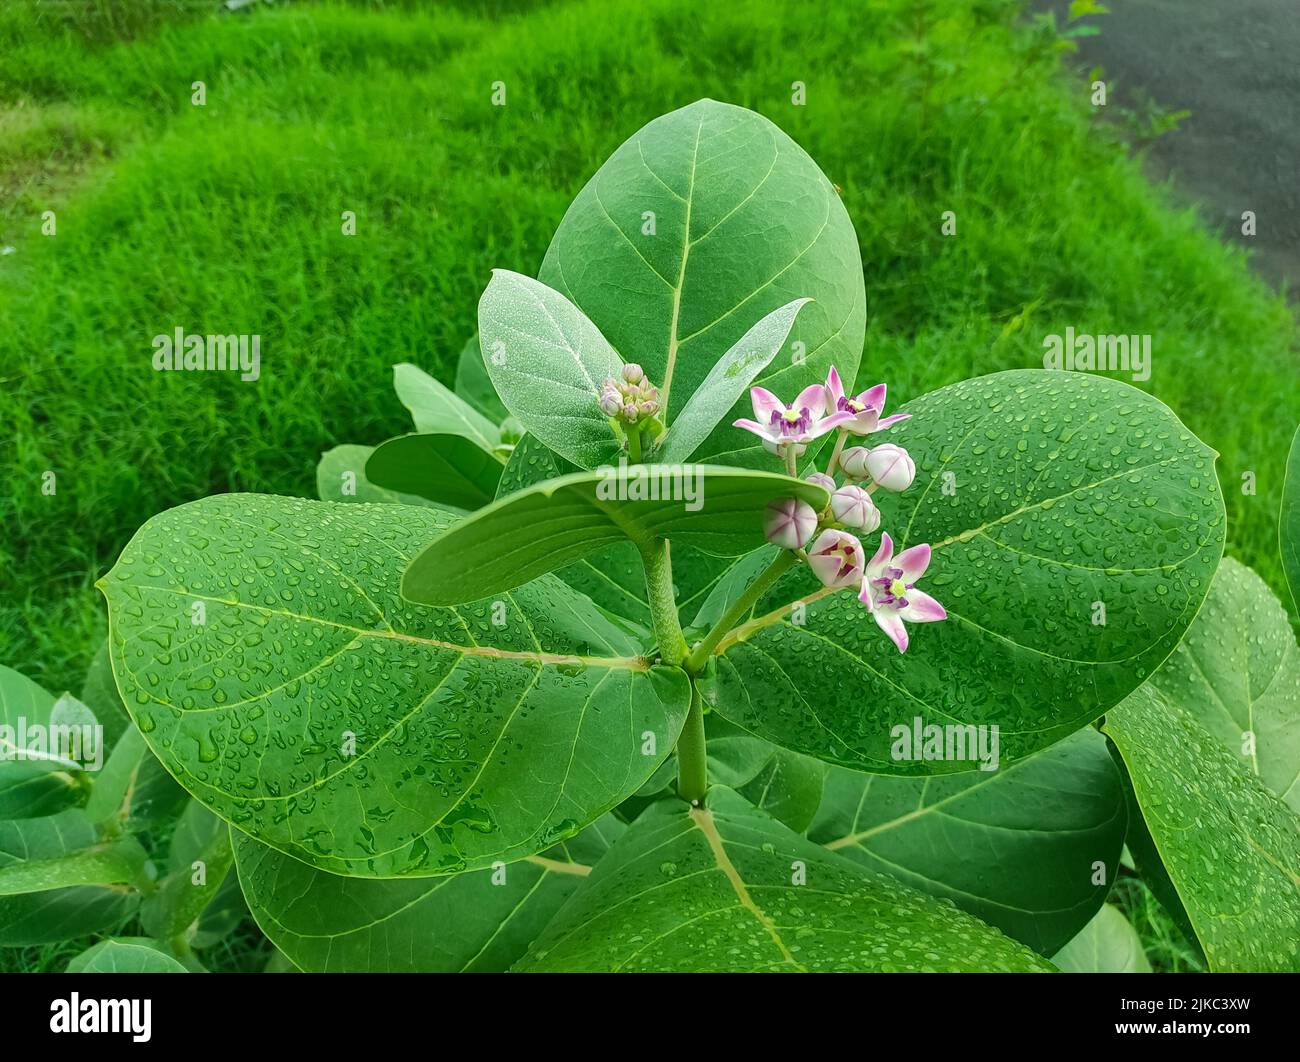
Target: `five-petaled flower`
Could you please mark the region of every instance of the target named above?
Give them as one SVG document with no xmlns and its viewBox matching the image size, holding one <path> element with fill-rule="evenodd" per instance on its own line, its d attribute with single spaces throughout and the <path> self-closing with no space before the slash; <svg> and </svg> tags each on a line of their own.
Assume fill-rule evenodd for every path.
<svg viewBox="0 0 1300 1062">
<path fill-rule="evenodd" d="M 928 568 L 932 548 L 927 544 L 910 547 L 894 557 L 893 543 L 888 533 L 882 533 L 880 547 L 867 566 L 859 599 L 867 606 L 878 626 L 891 638 L 901 653 L 906 651 L 909 641 L 905 623 L 923 623 L 944 620 L 948 615 L 943 606 L 931 596 L 915 588 L 915 584 Z"/>
<path fill-rule="evenodd" d="M 863 577 L 864 551 L 858 539 L 844 530 L 828 529 L 821 533 L 807 552 L 809 566 L 825 586 L 832 588 L 846 587 L 857 584 Z"/>
<path fill-rule="evenodd" d="M 881 419 L 886 397 L 886 384 L 881 383 L 855 396 L 847 396 L 837 370 L 831 366 L 825 387 L 825 411 L 828 417 L 841 413 L 850 415 L 837 425 L 850 434 L 864 436 L 887 428 L 893 424 L 909 418 L 911 414 L 897 414 Z"/>
<path fill-rule="evenodd" d="M 826 403 L 825 388 L 819 384 L 813 384 L 803 390 L 788 407 L 774 394 L 761 387 L 751 387 L 751 399 L 756 420 L 738 419 L 733 424 L 760 436 L 767 451 L 775 453 L 791 448 L 796 456 L 804 453 L 807 443 L 831 431 L 852 419 L 853 414 L 846 412 L 824 415 Z"/>
</svg>

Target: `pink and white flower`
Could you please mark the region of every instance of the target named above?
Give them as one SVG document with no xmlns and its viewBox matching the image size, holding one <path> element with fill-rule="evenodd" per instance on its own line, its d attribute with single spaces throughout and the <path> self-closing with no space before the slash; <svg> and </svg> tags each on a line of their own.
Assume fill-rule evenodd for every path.
<svg viewBox="0 0 1300 1062">
<path fill-rule="evenodd" d="M 880 527 L 881 515 L 867 491 L 855 485 L 846 485 L 833 492 L 830 504 L 832 513 L 840 524 L 870 533 Z"/>
<path fill-rule="evenodd" d="M 853 585 L 863 578 L 864 551 L 858 539 L 845 531 L 834 529 L 827 529 L 820 534 L 807 553 L 808 565 L 826 587 L 837 588 Z"/>
<path fill-rule="evenodd" d="M 804 452 L 807 443 L 833 430 L 852 417 L 851 413 L 824 415 L 826 403 L 825 388 L 819 384 L 813 384 L 803 390 L 788 407 L 773 393 L 761 387 L 751 387 L 751 399 L 756 420 L 738 419 L 733 424 L 759 436 L 768 452 L 777 453 L 792 448 L 796 456 Z"/>
<path fill-rule="evenodd" d="M 867 566 L 859 598 L 867 607 L 878 625 L 891 639 L 901 653 L 907 651 L 909 639 L 904 623 L 936 622 L 948 618 L 945 608 L 931 596 L 915 588 L 915 584 L 927 569 L 931 556 L 931 548 L 927 543 L 911 547 L 894 557 L 893 543 L 888 533 L 882 533 L 880 547 Z"/>
<path fill-rule="evenodd" d="M 886 397 L 886 384 L 881 383 L 855 396 L 847 396 L 836 368 L 831 366 L 825 387 L 826 400 L 825 409 L 828 416 L 847 412 L 850 418 L 838 425 L 853 435 L 863 436 L 885 429 L 893 424 L 909 418 L 911 414 L 897 414 L 881 419 Z"/>
<path fill-rule="evenodd" d="M 776 499 L 767 506 L 765 514 L 765 531 L 768 541 L 785 549 L 799 549 L 806 545 L 816 530 L 818 521 L 816 513 L 810 505 L 796 498 Z"/>
</svg>

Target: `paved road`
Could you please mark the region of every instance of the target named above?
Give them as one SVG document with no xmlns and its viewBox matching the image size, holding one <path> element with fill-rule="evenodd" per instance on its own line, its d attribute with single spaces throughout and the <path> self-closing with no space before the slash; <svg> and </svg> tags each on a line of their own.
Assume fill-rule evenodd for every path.
<svg viewBox="0 0 1300 1062">
<path fill-rule="evenodd" d="M 1159 138 L 1149 151 L 1154 177 L 1172 176 L 1180 193 L 1200 204 L 1207 219 L 1229 240 L 1253 249 L 1256 268 L 1274 283 L 1286 283 L 1293 299 L 1300 295 L 1300 0 L 1107 0 L 1112 13 L 1087 19 L 1101 29 L 1101 35 L 1081 40 L 1079 58 L 1085 66 L 1100 65 L 1105 69 L 1111 103 L 1132 104 L 1134 89 L 1140 87 L 1165 107 L 1192 111 L 1178 130 Z M 1061 25 L 1069 0 L 1033 0 L 1034 9 L 1056 11 Z M 1241 235 L 1241 213 L 1247 209 L 1257 213 L 1257 235 L 1251 238 Z"/>
</svg>

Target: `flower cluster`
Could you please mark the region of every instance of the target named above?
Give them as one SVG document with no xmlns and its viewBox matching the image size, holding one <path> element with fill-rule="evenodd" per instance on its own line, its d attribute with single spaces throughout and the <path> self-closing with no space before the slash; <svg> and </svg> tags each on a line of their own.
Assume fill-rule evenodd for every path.
<svg viewBox="0 0 1300 1062">
<path fill-rule="evenodd" d="M 797 475 L 797 460 L 810 442 L 835 430 L 838 435 L 826 470 L 805 477 L 830 493 L 830 503 L 820 514 L 800 499 L 788 498 L 772 502 L 765 517 L 768 541 L 797 553 L 827 588 L 858 587 L 860 600 L 902 653 L 910 644 L 905 624 L 945 620 L 947 613 L 939 602 L 914 586 L 929 566 L 931 546 L 918 544 L 895 555 L 892 537 L 882 531 L 878 549 L 869 561 L 859 536 L 878 530 L 882 517 L 871 496 L 878 489 L 901 493 L 915 479 L 915 462 L 903 447 L 890 443 L 844 447 L 849 437 L 864 438 L 910 417 L 909 413 L 883 417 L 887 385 L 882 383 L 854 396 L 846 395 L 838 372 L 832 367 L 826 382 L 805 388 L 790 406 L 760 386 L 750 389 L 755 420 L 741 419 L 734 424 L 758 435 L 767 449 L 782 458 L 790 475 Z"/>
<path fill-rule="evenodd" d="M 659 393 L 638 364 L 630 363 L 624 365 L 621 371 L 621 378 L 607 377 L 603 384 L 599 404 L 601 411 L 607 416 L 629 426 L 654 418 L 659 410 Z"/>
</svg>

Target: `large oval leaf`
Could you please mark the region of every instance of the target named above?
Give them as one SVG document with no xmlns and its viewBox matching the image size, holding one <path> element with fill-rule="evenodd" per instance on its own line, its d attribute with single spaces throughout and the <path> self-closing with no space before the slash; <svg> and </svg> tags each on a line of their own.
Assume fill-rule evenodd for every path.
<svg viewBox="0 0 1300 1062">
<path fill-rule="evenodd" d="M 998 725 L 1002 760 L 1020 759 L 1094 720 L 1156 670 L 1181 638 L 1207 591 L 1222 550 L 1226 522 L 1211 452 L 1159 401 L 1127 385 L 1092 376 L 1034 370 L 1000 373 L 947 387 L 906 405 L 913 418 L 891 429 L 891 438 L 909 449 L 919 466 L 915 483 L 901 495 L 874 494 L 897 549 L 929 542 L 934 554 L 921 586 L 947 606 L 948 620 L 916 628 L 909 651 L 901 655 L 880 632 L 852 592 L 809 591 L 804 610 L 768 601 L 768 611 L 720 643 L 718 711 L 771 741 L 839 764 L 886 774 L 935 774 L 976 769 L 974 759 L 895 759 L 895 727 Z"/>
<path fill-rule="evenodd" d="M 764 507 L 775 498 L 797 496 L 821 510 L 830 501 L 824 488 L 780 474 L 698 465 L 636 465 L 568 475 L 515 492 L 465 518 L 428 545 L 406 572 L 401 591 L 409 600 L 432 604 L 454 604 L 503 592 L 627 539 L 644 549 L 661 537 L 683 542 L 722 556 L 742 554 L 764 543 Z"/>
<path fill-rule="evenodd" d="M 1282 564 L 1296 613 L 1300 616 L 1300 427 L 1292 438 L 1285 471 L 1279 525 L 1279 541 Z"/>
<path fill-rule="evenodd" d="M 1148 682 L 1107 715 L 1103 729 L 1119 750 L 1153 846 L 1212 971 L 1294 971 L 1300 967 L 1300 819 L 1189 713 Z"/>
<path fill-rule="evenodd" d="M 400 495 L 415 495 L 436 504 L 463 510 L 475 510 L 487 504 L 494 498 L 503 467 L 500 460 L 465 437 L 448 434 L 421 433 L 396 437 L 376 447 L 365 463 L 365 478 L 379 488 Z"/>
<path fill-rule="evenodd" d="M 188 973 L 184 966 L 165 952 L 160 942 L 146 938 L 125 938 L 102 941 L 73 958 L 67 968 L 67 973 L 109 973 L 114 974 L 137 973 Z"/>
<path fill-rule="evenodd" d="M 1118 868 L 1127 820 L 1123 787 L 1103 737 L 1090 727 L 1044 751 L 996 771 L 923 779 L 872 776 L 833 767 L 827 777 L 825 796 L 808 837 L 870 869 L 890 874 L 918 889 L 943 897 L 1045 955 L 1050 955 L 1079 933 L 1102 905 Z"/>
<path fill-rule="evenodd" d="M 394 365 L 394 388 L 400 400 L 410 412 L 417 432 L 456 434 L 471 440 L 486 451 L 491 452 L 502 443 L 499 428 L 465 400 L 434 378 L 417 367 L 408 363 Z"/>
<path fill-rule="evenodd" d="M 1259 781 L 1300 813 L 1300 653 L 1282 604 L 1258 575 L 1230 557 L 1225 557 L 1215 574 L 1210 593 L 1182 643 L 1149 682 L 1193 718 L 1229 750 Z"/>
<path fill-rule="evenodd" d="M 477 333 L 467 341 L 458 358 L 455 379 L 455 393 L 490 421 L 499 424 L 507 417 L 508 413 L 496 392 L 489 375 L 481 353 L 479 338 Z"/>
<path fill-rule="evenodd" d="M 638 789 L 672 748 L 685 716 L 689 697 L 684 674 L 647 665 L 637 639 L 556 579 L 541 580 L 511 595 L 456 610 L 415 607 L 397 596 L 399 576 L 421 544 L 444 530 L 450 517 L 432 508 L 333 504 L 255 495 L 211 497 L 158 515 L 137 533 L 101 586 L 109 602 L 112 662 L 125 702 L 154 752 L 197 798 L 240 829 L 292 856 L 332 872 L 383 877 L 443 873 L 531 855 L 570 835 Z M 658 756 L 642 755 L 645 731 L 655 734 Z"/>
<path fill-rule="evenodd" d="M 561 456 L 583 468 L 592 468 L 615 457 L 620 448 L 607 417 L 598 407 L 603 380 L 618 376 L 623 362 L 596 326 L 563 295 L 531 278 L 505 270 L 495 270 L 478 307 L 481 342 L 492 383 L 505 405 L 530 433 Z"/>
<path fill-rule="evenodd" d="M 887 877 L 868 872 L 801 837 L 723 787 L 713 787 L 701 809 L 671 799 L 650 807 L 626 832 L 539 939 L 517 969 L 547 971 L 960 971 L 1031 971 L 1051 968 L 1033 953 L 957 909 Z"/>
<path fill-rule="evenodd" d="M 347 878 L 315 869 L 240 834 L 236 840 L 236 856 L 242 885 L 256 921 L 273 943 L 301 969 L 310 972 L 500 972 L 512 967 L 625 827 L 611 815 L 594 822 L 575 837 L 546 852 L 509 865 L 442 877 L 408 880 Z"/>
<path fill-rule="evenodd" d="M 432 505 L 427 499 L 414 495 L 405 495 L 378 486 L 366 479 L 365 467 L 376 447 L 353 444 L 341 444 L 323 453 L 317 467 L 316 479 L 318 496 L 322 501 L 350 503 L 380 503 L 418 505 Z"/>
<path fill-rule="evenodd" d="M 792 358 L 779 358 L 761 379 L 780 393 L 824 376 L 832 362 L 849 381 L 856 376 L 865 331 L 865 293 L 856 233 L 834 187 L 805 152 L 769 120 L 749 110 L 705 99 L 651 121 L 617 149 L 575 198 L 553 238 L 540 271 L 539 278 L 577 305 L 627 361 L 640 363 L 659 386 L 671 422 L 715 364 L 757 320 L 798 298 L 812 298 L 788 337 Z M 696 451 L 702 459 L 740 450 L 762 454 L 752 442 L 723 427 Z"/>
</svg>

